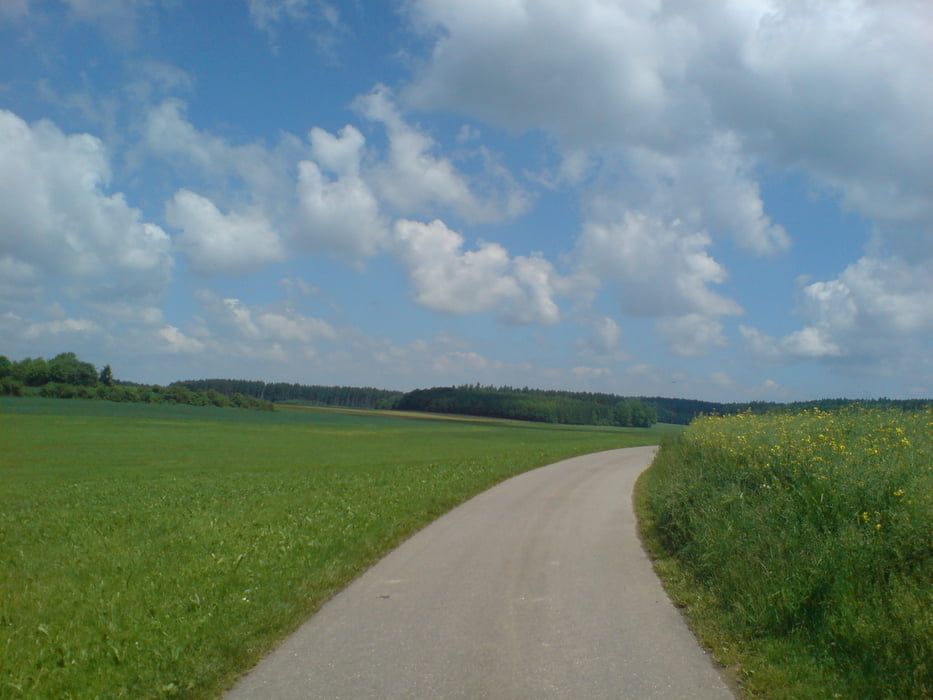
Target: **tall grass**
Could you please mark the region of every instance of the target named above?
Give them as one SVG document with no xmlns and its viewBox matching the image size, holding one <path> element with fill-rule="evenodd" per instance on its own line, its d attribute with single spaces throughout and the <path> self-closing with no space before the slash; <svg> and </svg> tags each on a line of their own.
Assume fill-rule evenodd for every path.
<svg viewBox="0 0 933 700">
<path fill-rule="evenodd" d="M 0 698 L 117 698 L 212 697 L 320 604 L 390 548 L 446 510 L 496 482 L 521 471 L 584 452 L 657 441 L 657 433 L 645 430 L 581 430 L 471 422 L 415 420 L 297 409 L 264 413 L 227 409 L 18 398 L 0 400 Z"/>
<path fill-rule="evenodd" d="M 664 447 L 643 486 L 647 533 L 710 601 L 721 626 L 753 652 L 745 676 L 751 690 L 775 697 L 933 698 L 933 411 L 911 413 L 856 409 L 833 412 L 807 411 L 793 415 L 710 417 L 697 420 L 679 437 Z M 794 679 L 792 689 L 773 679 Z M 755 673 L 772 681 L 755 681 Z"/>
</svg>

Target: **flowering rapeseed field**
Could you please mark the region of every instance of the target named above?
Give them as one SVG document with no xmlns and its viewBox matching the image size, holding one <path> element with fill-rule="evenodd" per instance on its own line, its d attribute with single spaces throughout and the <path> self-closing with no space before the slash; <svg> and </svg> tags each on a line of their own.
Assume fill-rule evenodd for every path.
<svg viewBox="0 0 933 700">
<path fill-rule="evenodd" d="M 703 589 L 711 593 L 737 633 L 748 639 L 778 639 L 806 650 L 817 668 L 830 670 L 832 691 L 840 697 L 933 697 L 933 409 L 915 412 L 853 408 L 831 412 L 812 410 L 797 413 L 699 418 L 660 454 L 647 498 L 655 535 Z"/>
</svg>

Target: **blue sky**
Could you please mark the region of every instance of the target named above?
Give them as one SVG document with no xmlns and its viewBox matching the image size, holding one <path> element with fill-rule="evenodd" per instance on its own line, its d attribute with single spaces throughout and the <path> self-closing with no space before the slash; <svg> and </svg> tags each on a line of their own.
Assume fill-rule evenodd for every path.
<svg viewBox="0 0 933 700">
<path fill-rule="evenodd" d="M 392 2 L 293 0 L 210 3 L 175 0 L 0 0 L 0 352 L 14 359 L 72 351 L 128 380 L 163 383 L 185 378 L 231 377 L 400 389 L 475 382 L 731 401 L 933 396 L 933 4 L 902 1 L 825 3 L 743 0 L 703 3 L 651 0 L 400 0 Z"/>
</svg>

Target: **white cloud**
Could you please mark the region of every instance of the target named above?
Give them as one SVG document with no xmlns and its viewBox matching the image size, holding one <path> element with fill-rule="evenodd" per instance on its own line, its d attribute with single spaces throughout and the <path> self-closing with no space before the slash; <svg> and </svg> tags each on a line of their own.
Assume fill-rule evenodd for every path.
<svg viewBox="0 0 933 700">
<path fill-rule="evenodd" d="M 621 334 L 621 330 L 617 322 L 611 318 L 607 317 L 603 317 L 598 323 L 595 330 L 595 337 L 598 343 L 597 347 L 604 352 L 608 353 L 616 350 Z"/>
<path fill-rule="evenodd" d="M 173 353 L 194 354 L 202 352 L 205 348 L 205 344 L 195 338 L 189 337 L 177 328 L 173 326 L 167 326 L 159 330 L 158 334 L 165 343 L 167 351 Z"/>
<path fill-rule="evenodd" d="M 185 255 L 194 270 L 205 275 L 232 274 L 244 272 L 284 258 L 284 251 L 278 235 L 260 212 L 231 212 L 224 214 L 208 199 L 188 190 L 178 191 L 166 207 L 166 221 L 183 232 L 176 237 L 176 245 Z"/>
<path fill-rule="evenodd" d="M 338 135 L 334 135 L 318 127 L 313 127 L 309 133 L 313 157 L 320 166 L 339 175 L 359 175 L 365 144 L 365 139 L 358 129 L 351 125 L 347 125 L 341 129 Z"/>
<path fill-rule="evenodd" d="M 86 295 L 110 297 L 119 295 L 140 298 L 160 294 L 168 283 L 172 263 L 169 238 L 158 226 L 143 221 L 140 211 L 128 205 L 122 193 L 109 194 L 105 192 L 111 176 L 107 152 L 102 142 L 89 134 L 66 135 L 50 122 L 43 120 L 31 126 L 10 111 L 0 111 L 0 229 L 5 233 L 0 239 L 0 257 L 24 263 L 69 283 L 78 283 Z"/>
<path fill-rule="evenodd" d="M 327 53 L 332 52 L 339 36 L 342 27 L 338 8 L 332 4 L 321 0 L 247 0 L 251 20 L 256 28 L 265 33 L 272 44 L 273 49 L 277 51 L 276 38 L 279 26 L 286 23 L 300 24 L 310 29 L 310 35 L 319 49 Z"/>
<path fill-rule="evenodd" d="M 228 233 L 222 245 L 231 265 L 222 265 L 220 270 L 238 269 L 253 259 L 258 264 L 283 257 L 279 243 L 273 243 L 273 230 L 288 231 L 288 241 L 309 252 L 330 252 L 354 260 L 374 255 L 381 250 L 387 235 L 378 200 L 367 181 L 359 174 L 366 140 L 355 127 L 348 125 L 335 136 L 315 126 L 309 133 L 310 145 L 304 145 L 285 133 L 277 149 L 270 149 L 258 143 L 234 145 L 208 132 L 199 131 L 187 120 L 185 103 L 169 98 L 150 111 L 146 120 L 144 143 L 147 151 L 172 163 L 191 180 L 191 165 L 203 179 L 203 186 L 219 191 L 227 201 L 250 202 L 249 213 L 237 213 L 239 229 Z M 180 242 L 202 271 L 210 269 L 210 250 L 201 251 L 197 243 L 215 241 L 228 224 L 219 227 L 221 215 L 217 212 L 208 217 L 219 226 L 210 227 L 211 235 L 198 235 Z M 253 240 L 266 242 L 268 246 L 255 258 L 256 246 L 248 243 Z M 298 173 L 296 181 L 290 178 L 295 169 Z"/>
<path fill-rule="evenodd" d="M 396 105 L 388 88 L 379 84 L 373 91 L 356 99 L 356 106 L 363 116 L 384 126 L 388 139 L 388 152 L 385 158 L 368 168 L 367 179 L 382 199 L 390 203 L 403 216 L 424 215 L 448 208 L 472 222 L 496 220 L 521 213 L 527 208 L 527 198 L 505 169 L 499 167 L 487 153 L 485 173 L 487 196 L 480 196 L 475 193 L 467 176 L 457 168 L 449 158 L 435 155 L 439 145 L 430 136 L 407 123 Z"/>
<path fill-rule="evenodd" d="M 874 222 L 874 238 L 864 260 L 843 272 L 838 279 L 815 284 L 804 292 L 805 327 L 782 340 L 778 351 L 805 357 L 835 357 L 866 351 L 869 335 L 885 328 L 914 345 L 923 343 L 929 299 L 916 270 L 908 270 L 909 289 L 901 289 L 885 270 L 893 259 L 930 261 L 929 234 L 933 227 L 933 91 L 927 89 L 933 58 L 933 3 L 852 1 L 842 3 L 782 2 L 671 3 L 588 0 L 573 3 L 418 0 L 412 3 L 414 19 L 434 48 L 404 95 L 409 104 L 458 113 L 516 131 L 546 130 L 567 156 L 563 173 L 543 175 L 544 182 L 583 184 L 590 219 L 577 246 L 592 283 L 618 281 L 628 313 L 717 316 L 738 311 L 738 305 L 709 290 L 726 273 L 708 252 L 720 236 L 730 236 L 741 249 L 756 255 L 779 253 L 790 247 L 790 235 L 768 215 L 759 182 L 761 174 L 792 171 L 840 198 L 843 207 Z M 611 201 L 625 214 L 601 212 L 600 201 Z M 656 235 L 641 235 L 639 222 L 655 222 Z M 841 311 L 822 299 L 845 299 Z M 666 270 L 654 253 L 660 252 L 672 263 Z"/>
<path fill-rule="evenodd" d="M 845 354 L 842 348 L 832 340 L 825 329 L 810 326 L 779 338 L 775 338 L 752 327 L 744 326 L 739 327 L 740 333 L 754 353 L 764 358 L 778 360 L 790 358 L 803 359 L 838 358 Z"/>
<path fill-rule="evenodd" d="M 324 320 L 309 316 L 285 303 L 273 303 L 266 305 L 251 305 L 235 297 L 220 297 L 210 291 L 204 290 L 199 295 L 203 311 L 192 325 L 191 335 L 196 337 L 218 357 L 283 362 L 290 359 L 315 356 L 319 345 L 333 345 L 345 341 L 340 331 Z"/>
<path fill-rule="evenodd" d="M 395 225 L 394 235 L 396 254 L 408 268 L 418 304 L 447 313 L 462 314 L 494 311 L 506 321 L 521 324 L 549 324 L 557 322 L 560 316 L 559 308 L 553 299 L 556 275 L 550 263 L 540 257 L 510 257 L 506 249 L 495 243 L 482 243 L 477 250 L 463 251 L 464 238 L 437 219 L 429 224 L 400 219 Z"/>
<path fill-rule="evenodd" d="M 325 250 L 354 258 L 371 256 L 382 250 L 388 234 L 380 209 L 379 202 L 368 184 L 359 174 L 365 139 L 355 127 L 346 125 L 336 137 L 319 128 L 312 129 L 310 136 L 314 161 L 307 160 L 300 162 L 297 186 L 299 205 L 297 238 L 301 244 L 313 250 Z M 322 167 L 334 173 L 332 178 L 324 174 Z"/>
<path fill-rule="evenodd" d="M 618 362 L 629 359 L 627 354 L 620 345 L 622 331 L 619 325 L 614 319 L 603 316 L 583 320 L 581 324 L 589 329 L 588 334 L 576 341 L 576 347 L 581 356 L 589 362 L 597 362 L 601 363 Z"/>
<path fill-rule="evenodd" d="M 718 118 L 758 138 L 763 152 L 840 190 L 851 208 L 877 220 L 898 220 L 905 216 L 930 222 L 933 210 L 928 195 L 933 179 L 927 166 L 933 156 L 933 93 L 920 87 L 927 83 L 933 55 L 928 29 L 933 21 L 933 6 L 926 3 L 856 1 L 844 3 L 782 3 L 776 6 L 760 5 L 738 13 L 735 6 L 723 13 L 718 33 L 725 39 L 729 51 L 701 56 L 693 69 Z"/>
<path fill-rule="evenodd" d="M 832 341 L 826 329 L 810 326 L 794 332 L 781 339 L 781 348 L 792 356 L 806 358 L 837 357 L 844 354 L 843 349 L 836 343 Z"/>
<path fill-rule="evenodd" d="M 357 100 L 356 106 L 363 116 L 384 126 L 388 135 L 387 150 L 367 149 L 366 140 L 358 128 L 347 124 L 336 135 L 316 126 L 309 131 L 307 145 L 285 133 L 274 150 L 256 142 L 237 146 L 207 131 L 198 130 L 188 119 L 186 103 L 173 97 L 148 110 L 143 129 L 142 152 L 162 159 L 195 186 L 211 192 L 211 200 L 239 211 L 247 201 L 252 224 L 288 231 L 287 241 L 310 253 L 329 252 L 355 262 L 382 252 L 388 240 L 388 214 L 406 214 L 449 209 L 470 220 L 482 221 L 517 215 L 528 209 L 529 198 L 492 153 L 481 147 L 474 151 L 482 164 L 474 193 L 468 178 L 447 158 L 434 155 L 438 148 L 434 140 L 405 121 L 386 88 L 380 86 Z M 201 271 L 207 270 L 208 257 L 195 243 L 218 238 L 215 234 L 182 238 L 179 243 Z M 258 260 L 278 258 L 272 249 Z M 245 261 L 253 256 L 247 249 L 239 257 Z M 297 169 L 297 181 L 289 178 Z"/>
<path fill-rule="evenodd" d="M 621 306 L 627 313 L 646 316 L 698 314 L 705 316 L 716 316 L 741 313 L 742 309 L 736 302 L 713 291 L 709 285 L 722 283 L 726 278 L 726 270 L 706 252 L 712 242 L 708 235 L 684 230 L 679 221 L 668 225 L 660 220 L 625 211 L 621 219 L 605 223 L 590 221 L 585 225 L 577 250 L 578 266 L 581 273 L 602 280 L 618 289 Z"/>
<path fill-rule="evenodd" d="M 431 59 L 407 96 L 418 105 L 466 111 L 489 122 L 520 130 L 544 128 L 554 131 L 563 141 L 590 142 L 623 133 L 646 133 L 664 112 L 667 96 L 663 71 L 677 67 L 664 65 L 666 58 L 683 44 L 674 27 L 664 33 L 651 26 L 654 3 L 639 2 L 613 3 L 590 1 L 571 3 L 529 3 L 483 0 L 467 3 L 451 3 L 440 0 L 413 2 L 414 16 L 429 36 L 438 37 Z"/>
<path fill-rule="evenodd" d="M 735 381 L 727 372 L 717 371 L 710 376 L 711 381 L 715 384 L 724 388 L 730 388 L 735 385 Z"/>
<path fill-rule="evenodd" d="M 214 189 L 222 189 L 233 194 L 236 200 L 242 202 L 244 198 L 267 211 L 278 211 L 282 206 L 283 193 L 289 190 L 289 172 L 295 157 L 301 153 L 303 146 L 293 137 L 283 133 L 277 148 L 268 148 L 260 142 L 235 145 L 207 131 L 199 130 L 187 119 L 187 104 L 178 98 L 169 98 L 148 110 L 144 120 L 141 146 L 145 154 L 158 157 L 176 169 L 179 176 L 190 183 L 200 176 Z"/>
<path fill-rule="evenodd" d="M 4 16 L 21 19 L 31 14 L 42 17 L 42 20 L 59 22 L 76 19 L 83 23 L 96 26 L 107 39 L 125 47 L 129 46 L 135 38 L 138 30 L 137 25 L 144 12 L 153 4 L 153 0 L 64 0 L 59 8 L 57 3 L 39 2 L 35 0 L 1 0 L 0 5 L 0 17 Z M 62 17 L 53 14 L 67 10 Z"/>
<path fill-rule="evenodd" d="M 258 29 L 268 31 L 276 24 L 285 20 L 300 20 L 306 18 L 309 6 L 312 4 L 311 0 L 247 0 L 248 7 L 251 19 Z"/>
<path fill-rule="evenodd" d="M 694 313 L 672 318 L 664 318 L 659 321 L 658 326 L 660 331 L 669 341 L 673 349 L 679 354 L 685 356 L 696 356 L 706 354 L 715 348 L 724 346 L 726 341 L 723 331 L 723 324 L 717 319 L 700 314 Z"/>
<path fill-rule="evenodd" d="M 8 256 L 0 258 L 0 302 L 7 304 L 16 301 L 26 301 L 36 296 L 39 291 L 40 279 L 34 266 Z"/>
<path fill-rule="evenodd" d="M 771 337 L 755 328 L 743 327 L 741 331 L 753 351 L 766 357 L 781 358 L 827 359 L 849 357 L 871 362 L 883 358 L 910 357 L 933 341 L 933 278 L 930 274 L 930 260 L 908 261 L 896 257 L 876 258 L 866 256 L 845 269 L 837 279 L 810 283 L 801 290 L 800 314 L 806 324 L 800 329 L 777 339 Z"/>
<path fill-rule="evenodd" d="M 53 321 L 31 323 L 22 333 L 23 338 L 31 341 L 48 336 L 71 335 L 86 335 L 94 333 L 100 330 L 99 326 L 90 320 L 67 318 Z"/>
<path fill-rule="evenodd" d="M 756 255 L 774 254 L 786 250 L 790 245 L 790 239 L 783 227 L 774 224 L 766 214 L 758 185 L 754 178 L 754 160 L 745 153 L 738 137 L 732 132 L 713 132 L 708 139 L 674 154 L 665 154 L 649 148 L 633 147 L 625 151 L 626 166 L 636 180 L 610 196 L 615 200 L 622 199 L 627 205 L 667 218 L 690 222 L 693 227 L 715 234 L 731 236 L 743 250 Z"/>
<path fill-rule="evenodd" d="M 264 334 L 278 341 L 285 342 L 296 342 L 304 344 L 309 344 L 319 339 L 334 340 L 337 336 L 335 329 L 327 322 L 317 319 L 279 313 L 261 313 L 257 319 L 257 324 Z"/>
</svg>

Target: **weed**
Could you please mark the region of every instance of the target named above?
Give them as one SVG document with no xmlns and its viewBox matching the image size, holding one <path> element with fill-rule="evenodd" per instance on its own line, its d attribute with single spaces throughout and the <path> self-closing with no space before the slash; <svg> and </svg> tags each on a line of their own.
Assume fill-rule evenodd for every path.
<svg viewBox="0 0 933 700">
<path fill-rule="evenodd" d="M 780 697 L 920 698 L 933 696 L 933 474 L 933 412 L 851 409 L 836 412 L 808 411 L 787 415 L 708 417 L 697 420 L 678 438 L 665 445 L 642 488 L 646 531 L 662 556 L 672 558 L 679 572 L 716 603 L 705 607 L 719 620 L 718 627 L 757 651 L 758 659 L 746 660 L 746 671 L 762 676 L 802 678 L 799 694 L 784 695 L 775 687 L 749 676 L 749 687 Z"/>
</svg>

